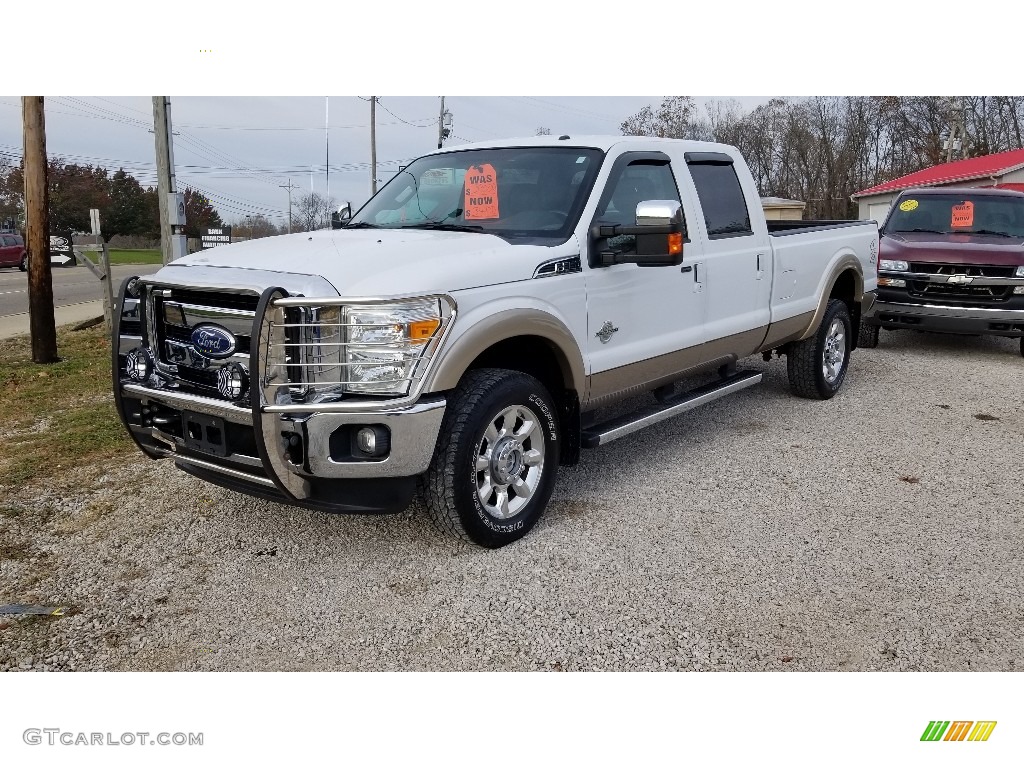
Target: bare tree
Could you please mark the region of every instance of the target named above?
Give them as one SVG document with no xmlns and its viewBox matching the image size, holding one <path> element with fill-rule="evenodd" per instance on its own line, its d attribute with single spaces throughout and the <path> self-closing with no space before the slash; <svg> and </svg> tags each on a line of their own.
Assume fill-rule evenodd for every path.
<svg viewBox="0 0 1024 768">
<path fill-rule="evenodd" d="M 335 206 L 334 198 L 327 198 L 316 193 L 309 193 L 298 198 L 294 206 L 293 229 L 300 231 L 312 231 L 331 227 L 331 213 Z"/>
</svg>

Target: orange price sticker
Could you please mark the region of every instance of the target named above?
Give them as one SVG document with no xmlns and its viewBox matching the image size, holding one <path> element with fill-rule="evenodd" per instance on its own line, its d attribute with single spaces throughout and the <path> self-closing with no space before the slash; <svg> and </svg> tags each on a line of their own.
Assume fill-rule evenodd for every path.
<svg viewBox="0 0 1024 768">
<path fill-rule="evenodd" d="M 960 204 L 952 207 L 952 213 L 951 226 L 954 228 L 967 228 L 973 226 L 974 214 L 974 209 L 973 202 L 969 201 L 965 201 Z"/>
<path fill-rule="evenodd" d="M 498 189 L 495 170 L 491 164 L 482 164 L 468 168 L 465 178 L 464 197 L 465 220 L 471 220 L 499 219 Z"/>
</svg>

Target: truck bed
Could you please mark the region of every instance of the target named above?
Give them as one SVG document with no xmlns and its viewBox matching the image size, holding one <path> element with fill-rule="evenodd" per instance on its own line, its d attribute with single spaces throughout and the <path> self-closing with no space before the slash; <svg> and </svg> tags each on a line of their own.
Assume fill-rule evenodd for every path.
<svg viewBox="0 0 1024 768">
<path fill-rule="evenodd" d="M 868 223 L 878 224 L 870 220 L 767 220 L 768 235 L 777 236 L 784 236 L 804 232 L 821 230 L 860 225 Z"/>
</svg>

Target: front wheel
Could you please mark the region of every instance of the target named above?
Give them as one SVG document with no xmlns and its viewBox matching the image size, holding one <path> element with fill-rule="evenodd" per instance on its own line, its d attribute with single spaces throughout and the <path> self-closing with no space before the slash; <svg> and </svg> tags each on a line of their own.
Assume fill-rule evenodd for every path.
<svg viewBox="0 0 1024 768">
<path fill-rule="evenodd" d="M 845 378 L 849 362 L 851 347 L 851 320 L 847 305 L 839 299 L 830 299 L 821 323 L 812 337 L 792 344 L 787 353 L 788 376 L 792 392 L 798 396 L 813 399 L 831 399 L 840 388 Z"/>
<path fill-rule="evenodd" d="M 1022 357 L 1024 357 L 1024 337 L 1021 337 L 1020 346 L 1020 352 Z"/>
<path fill-rule="evenodd" d="M 26 252 L 22 257 L 19 267 L 21 271 L 26 272 L 28 269 L 28 258 Z"/>
<path fill-rule="evenodd" d="M 540 381 L 523 373 L 501 369 L 482 369 L 469 372 L 451 395 L 432 461 L 423 481 L 424 502 L 433 521 L 440 530 L 488 548 L 498 548 L 521 538 L 535 525 L 546 506 L 554 486 L 559 462 L 560 432 L 554 400 Z"/>
</svg>

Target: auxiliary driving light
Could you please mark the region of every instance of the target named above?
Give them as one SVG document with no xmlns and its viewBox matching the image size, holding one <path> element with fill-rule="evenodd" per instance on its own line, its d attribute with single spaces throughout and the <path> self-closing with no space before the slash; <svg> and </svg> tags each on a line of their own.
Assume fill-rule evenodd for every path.
<svg viewBox="0 0 1024 768">
<path fill-rule="evenodd" d="M 377 458 L 385 456 L 390 452 L 391 442 L 390 432 L 386 427 L 378 426 L 367 426 L 358 429 L 355 435 L 355 446 L 361 454 L 367 457 Z"/>
<path fill-rule="evenodd" d="M 145 381 L 153 371 L 153 363 L 152 358 L 148 350 L 142 346 L 127 353 L 126 357 L 125 370 L 128 378 L 134 381 Z"/>
<path fill-rule="evenodd" d="M 240 363 L 232 363 L 218 370 L 217 387 L 222 397 L 233 400 L 239 400 L 248 389 L 249 381 L 248 373 Z"/>
</svg>

